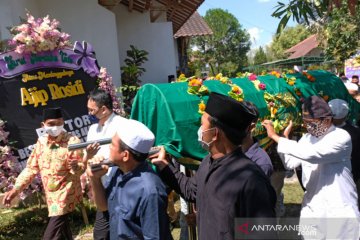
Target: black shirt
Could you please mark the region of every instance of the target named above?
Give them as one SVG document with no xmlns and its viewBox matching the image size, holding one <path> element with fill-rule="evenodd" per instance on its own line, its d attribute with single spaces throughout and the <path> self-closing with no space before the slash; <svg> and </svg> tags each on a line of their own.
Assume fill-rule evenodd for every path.
<svg viewBox="0 0 360 240">
<path fill-rule="evenodd" d="M 240 147 L 233 152 L 221 158 L 214 160 L 208 155 L 202 162 L 194 177 L 188 178 L 172 166 L 166 167 L 160 174 L 162 179 L 185 199 L 197 203 L 197 219 L 199 238 L 200 240 L 219 239 L 234 239 L 235 229 L 235 218 L 249 218 L 262 217 L 275 218 L 275 210 L 276 194 L 272 187 L 268 178 L 256 164 L 250 160 L 242 153 Z"/>
</svg>

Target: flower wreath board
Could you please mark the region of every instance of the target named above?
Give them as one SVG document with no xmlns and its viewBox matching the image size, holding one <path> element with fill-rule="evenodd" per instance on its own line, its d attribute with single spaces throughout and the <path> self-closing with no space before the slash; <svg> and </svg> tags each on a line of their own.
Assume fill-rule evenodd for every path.
<svg viewBox="0 0 360 240">
<path fill-rule="evenodd" d="M 288 77 L 277 77 L 273 75 L 257 76 L 253 79 L 247 77 L 232 79 L 226 81 L 216 80 L 197 81 L 191 80 L 167 84 L 146 84 L 142 86 L 134 100 L 131 117 L 142 122 L 150 128 L 156 136 L 156 145 L 164 145 L 167 151 L 177 158 L 179 162 L 191 168 L 196 169 L 202 159 L 207 153 L 203 150 L 198 142 L 197 132 L 200 125 L 201 113 L 208 99 L 209 92 L 217 92 L 221 94 L 233 96 L 235 92 L 240 93 L 238 100 L 247 100 L 252 102 L 259 108 L 260 118 L 256 126 L 254 134 L 258 139 L 262 147 L 266 149 L 272 143 L 266 134 L 265 130 L 261 125 L 261 121 L 265 119 L 271 119 L 275 124 L 278 132 L 282 131 L 292 119 L 298 128 L 302 123 L 301 116 L 301 105 L 304 98 L 313 95 L 323 96 L 328 101 L 335 98 L 339 98 L 348 101 L 351 109 L 350 118 L 358 118 L 360 106 L 348 93 L 340 79 L 333 74 L 325 71 L 310 71 L 311 79 L 300 73 L 288 75 Z"/>
<path fill-rule="evenodd" d="M 10 133 L 9 138 L 13 143 L 12 145 L 17 152 L 20 161 L 26 160 L 31 153 L 32 149 L 38 138 L 45 131 L 39 126 L 42 119 L 42 113 L 44 108 L 55 107 L 62 107 L 64 113 L 65 123 L 64 128 L 83 140 L 86 138 L 88 129 L 91 124 L 86 107 L 87 97 L 88 93 L 97 86 L 98 75 L 100 71 L 91 45 L 85 42 L 75 42 L 73 48 L 68 46 L 56 47 L 51 50 L 39 51 L 26 51 L 17 49 L 0 54 L 0 119 L 6 120 L 6 128 Z"/>
</svg>

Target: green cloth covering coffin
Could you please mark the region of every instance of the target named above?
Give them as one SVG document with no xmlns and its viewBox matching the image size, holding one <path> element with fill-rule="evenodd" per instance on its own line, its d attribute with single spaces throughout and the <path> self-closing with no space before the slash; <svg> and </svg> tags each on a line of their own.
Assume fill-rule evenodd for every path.
<svg viewBox="0 0 360 240">
<path fill-rule="evenodd" d="M 187 92 L 188 86 L 188 82 L 178 82 L 180 83 L 160 84 L 146 84 L 140 88 L 134 100 L 131 117 L 145 124 L 152 130 L 156 137 L 155 145 L 163 145 L 169 153 L 176 157 L 180 163 L 192 168 L 196 168 L 206 153 L 201 147 L 198 142 L 197 132 L 200 126 L 201 116 L 198 111 L 199 109 L 200 97 L 196 95 L 192 95 Z M 301 99 L 313 95 L 329 96 L 329 100 L 337 98 L 343 99 L 348 102 L 351 109 L 350 114 L 350 120 L 357 119 L 360 109 L 360 105 L 350 96 L 341 80 L 333 74 L 325 71 L 308 71 L 316 80 L 312 83 L 303 75 L 299 73 L 286 75 L 289 77 L 296 76 L 296 81 L 293 86 L 289 85 L 283 78 L 278 78 L 272 75 L 258 76 L 258 80 L 266 85 L 266 90 L 257 90 L 252 82 L 247 78 L 241 78 L 231 79 L 233 83 L 241 87 L 244 93 L 244 99 L 252 102 L 258 107 L 260 114 L 260 119 L 255 130 L 255 135 L 259 140 L 262 146 L 266 147 L 270 142 L 266 135 L 265 129 L 261 125 L 262 119 L 271 119 L 277 122 L 277 127 L 280 132 L 285 127 L 291 118 L 298 127 L 301 123 Z M 217 92 L 228 96 L 231 87 L 216 80 L 209 80 L 204 82 L 210 92 Z M 271 110 L 268 106 L 269 101 L 274 103 L 274 105 L 277 109 L 275 115 L 271 115 Z M 208 99 L 208 95 L 201 98 L 206 103 Z M 301 96 L 296 95 L 296 89 L 300 90 Z"/>
</svg>

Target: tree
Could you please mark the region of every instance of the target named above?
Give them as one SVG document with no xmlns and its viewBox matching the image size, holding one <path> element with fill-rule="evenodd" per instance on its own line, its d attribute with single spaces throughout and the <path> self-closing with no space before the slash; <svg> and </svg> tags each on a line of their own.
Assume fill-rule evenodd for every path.
<svg viewBox="0 0 360 240">
<path fill-rule="evenodd" d="M 278 2 L 277 9 L 273 12 L 272 16 L 274 17 L 281 18 L 278 28 L 277 32 L 280 33 L 284 29 L 288 22 L 291 17 L 299 23 L 304 23 L 308 25 L 312 22 L 321 21 L 319 20 L 326 18 L 334 10 L 339 8 L 346 7 L 347 12 L 354 16 L 356 13 L 357 0 L 290 0 L 288 4 L 282 2 Z"/>
<path fill-rule="evenodd" d="M 254 61 L 254 65 L 257 65 L 267 62 L 267 57 L 265 52 L 261 46 L 260 46 L 258 50 L 255 52 Z"/>
<path fill-rule="evenodd" d="M 246 54 L 250 49 L 250 36 L 233 15 L 228 12 L 221 9 L 211 9 L 206 12 L 204 19 L 213 31 L 213 35 L 207 36 L 200 36 L 193 39 L 192 45 L 198 47 L 197 56 L 204 64 L 208 63 L 212 74 L 216 74 L 220 72 L 227 75 L 233 75 L 240 70 L 247 62 Z"/>
<path fill-rule="evenodd" d="M 284 29 L 281 33 L 274 36 L 273 35 L 273 40 L 269 48 L 274 58 L 274 60 L 283 59 L 287 58 L 288 57 L 285 51 L 298 43 L 302 41 L 311 35 L 310 31 L 307 29 L 302 25 L 298 25 L 294 27 L 288 27 Z"/>
<path fill-rule="evenodd" d="M 127 50 L 127 57 L 124 61 L 125 65 L 120 68 L 122 72 L 121 75 L 122 87 L 120 88 L 123 98 L 124 108 L 127 113 L 131 112 L 132 101 L 136 94 L 141 82 L 140 78 L 145 71 L 145 68 L 141 67 L 148 59 L 148 52 L 144 50 L 140 50 L 132 45 L 130 45 L 130 50 Z"/>
<path fill-rule="evenodd" d="M 325 49 L 325 55 L 327 59 L 335 59 L 338 64 L 343 64 L 344 60 L 352 56 L 357 50 L 359 47 L 360 33 L 360 15 L 359 11 L 356 11 L 357 4 L 357 0 L 328 0 L 324 1 L 316 0 L 305 0 L 295 1 L 291 0 L 288 5 L 278 1 L 278 7 L 272 15 L 281 19 L 278 27 L 278 31 L 281 31 L 291 17 L 298 22 L 306 24 L 315 30 L 320 41 L 320 45 Z"/>
<path fill-rule="evenodd" d="M 339 64 L 343 64 L 346 59 L 347 59 L 356 53 L 360 46 L 359 42 L 360 36 L 360 14 L 356 12 L 356 15 L 352 16 L 348 14 L 348 10 L 345 6 L 340 8 L 333 10 L 331 14 L 331 20 L 324 25 L 323 43 L 325 51 L 326 58 L 335 60 Z"/>
</svg>

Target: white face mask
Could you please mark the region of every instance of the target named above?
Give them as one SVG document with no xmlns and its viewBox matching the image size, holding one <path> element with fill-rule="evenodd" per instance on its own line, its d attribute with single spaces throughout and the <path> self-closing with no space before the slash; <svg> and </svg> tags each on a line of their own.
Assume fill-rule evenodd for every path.
<svg viewBox="0 0 360 240">
<path fill-rule="evenodd" d="M 53 137 L 56 137 L 60 135 L 60 134 L 64 129 L 64 125 L 60 125 L 62 126 L 54 126 L 50 127 L 48 126 L 44 126 L 44 128 L 49 135 Z"/>
<path fill-rule="evenodd" d="M 203 132 L 201 126 L 198 131 L 198 140 L 204 150 L 209 151 L 211 143 L 212 143 L 216 140 L 213 140 L 209 142 L 207 142 L 203 141 L 203 133 L 211 130 L 215 129 L 217 128 L 211 128 L 204 131 Z"/>
</svg>

